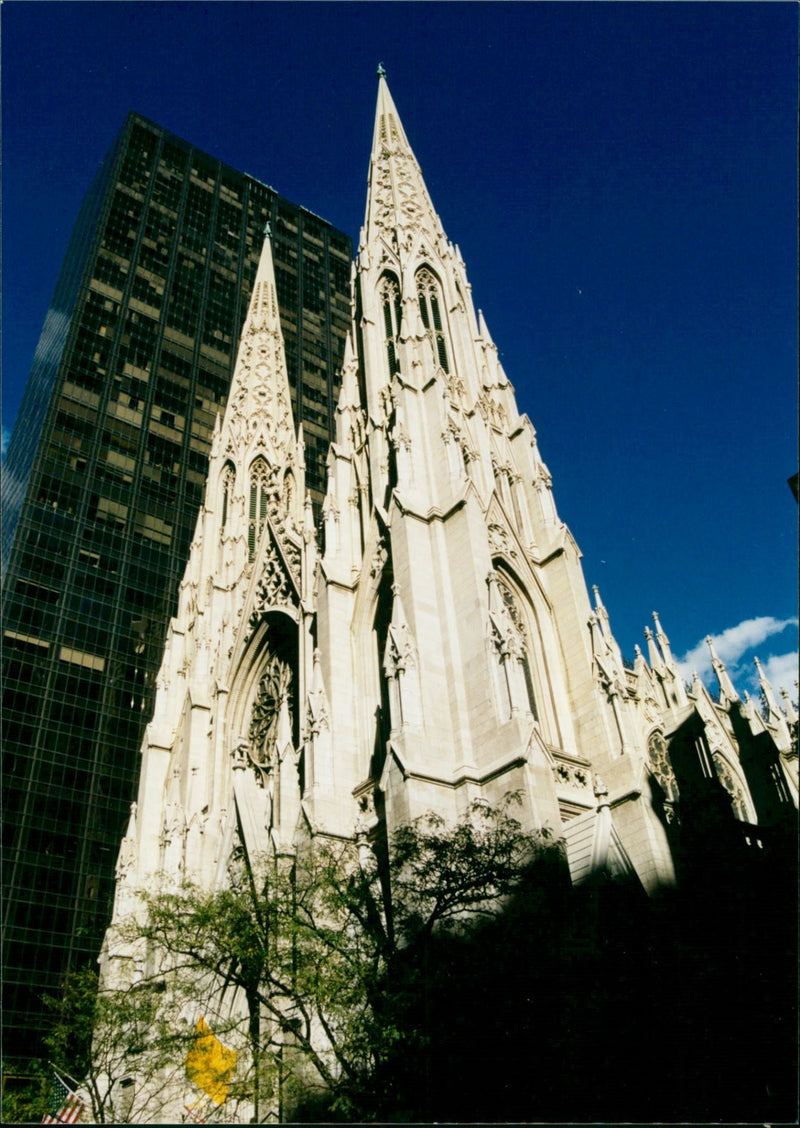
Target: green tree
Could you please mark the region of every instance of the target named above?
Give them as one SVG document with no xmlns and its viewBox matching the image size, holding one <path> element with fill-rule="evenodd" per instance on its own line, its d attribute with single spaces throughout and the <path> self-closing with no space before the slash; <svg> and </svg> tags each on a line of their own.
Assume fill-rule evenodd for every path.
<svg viewBox="0 0 800 1128">
<path fill-rule="evenodd" d="M 63 978 L 59 994 L 43 998 L 52 1015 L 52 1026 L 45 1040 L 52 1066 L 68 1079 L 75 1079 L 80 1096 L 87 1101 L 90 1111 L 82 1116 L 96 1123 L 126 1123 L 146 1120 L 158 1097 L 149 1081 L 182 1072 L 187 1047 L 191 1044 L 191 1031 L 176 1026 L 162 982 L 143 981 L 121 990 L 100 989 L 97 974 L 91 967 L 69 971 Z"/>
<path fill-rule="evenodd" d="M 251 1098 L 257 1119 L 291 1117 L 304 1108 L 351 1120 L 380 1115 L 387 1096 L 377 1094 L 374 1078 L 384 1076 L 399 1050 L 410 1057 L 424 1048 L 426 1029 L 408 1021 L 424 988 L 425 950 L 434 940 L 464 935 L 481 920 L 492 918 L 512 894 L 533 862 L 545 851 L 559 851 L 546 832 L 526 831 L 510 811 L 517 797 L 512 795 L 495 807 L 476 801 L 455 827 L 431 813 L 397 830 L 380 849 L 366 844 L 315 842 L 292 858 L 249 858 L 241 847 L 232 861 L 227 888 L 208 892 L 188 884 L 173 893 L 144 896 L 145 913 L 128 927 L 128 940 L 146 943 L 171 990 L 194 990 L 194 1005 L 208 1014 L 219 1013 L 219 993 L 236 989 L 245 1003 L 249 1054 L 240 1056 L 230 1096 Z"/>
<path fill-rule="evenodd" d="M 2 1064 L 2 1113 L 0 1123 L 7 1124 L 40 1123 L 47 1106 L 50 1090 L 51 1073 L 41 1061 L 34 1059 L 22 1065 Z"/>
</svg>

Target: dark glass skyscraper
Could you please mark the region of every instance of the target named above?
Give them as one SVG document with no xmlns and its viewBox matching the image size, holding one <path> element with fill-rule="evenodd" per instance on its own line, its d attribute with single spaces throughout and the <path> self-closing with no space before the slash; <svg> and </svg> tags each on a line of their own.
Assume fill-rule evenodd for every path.
<svg viewBox="0 0 800 1128">
<path fill-rule="evenodd" d="M 134 113 L 130 115 L 85 199 L 44 326 L 4 467 L 3 698 L 4 792 L 4 1055 L 20 1058 L 37 1053 L 42 1021 L 41 994 L 55 989 L 64 968 L 96 958 L 110 912 L 116 855 L 138 775 L 138 752 L 169 617 L 173 610 L 202 495 L 214 418 L 223 409 L 266 223 L 271 223 L 277 287 L 296 419 L 303 419 L 309 489 L 316 503 L 322 500 L 337 381 L 349 319 L 350 239 L 250 176 L 227 167 Z"/>
</svg>

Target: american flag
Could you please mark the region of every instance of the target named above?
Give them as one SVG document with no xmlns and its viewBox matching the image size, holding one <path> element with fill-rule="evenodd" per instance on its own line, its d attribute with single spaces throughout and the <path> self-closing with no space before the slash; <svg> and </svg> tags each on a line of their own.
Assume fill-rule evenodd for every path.
<svg viewBox="0 0 800 1128">
<path fill-rule="evenodd" d="M 85 1106 L 84 1101 L 63 1081 L 59 1075 L 54 1073 L 51 1088 L 50 1110 L 42 1119 L 41 1124 L 72 1124 L 77 1123 Z"/>
</svg>

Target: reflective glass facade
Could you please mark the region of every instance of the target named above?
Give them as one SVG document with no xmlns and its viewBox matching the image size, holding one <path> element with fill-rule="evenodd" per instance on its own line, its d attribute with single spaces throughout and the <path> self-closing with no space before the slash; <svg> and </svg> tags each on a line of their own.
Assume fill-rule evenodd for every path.
<svg viewBox="0 0 800 1128">
<path fill-rule="evenodd" d="M 140 740 L 151 709 L 151 694 L 203 492 L 212 428 L 224 405 L 266 222 L 271 222 L 278 294 L 296 419 L 304 420 L 308 484 L 315 502 L 321 502 L 344 340 L 349 323 L 350 240 L 318 217 L 278 196 L 267 186 L 224 165 L 132 113 L 86 198 L 42 333 L 4 468 L 3 693 L 4 800 L 4 1057 L 37 1055 L 43 1015 L 40 994 L 54 990 L 63 968 L 96 959 L 110 913 L 116 855 L 137 782 Z"/>
</svg>

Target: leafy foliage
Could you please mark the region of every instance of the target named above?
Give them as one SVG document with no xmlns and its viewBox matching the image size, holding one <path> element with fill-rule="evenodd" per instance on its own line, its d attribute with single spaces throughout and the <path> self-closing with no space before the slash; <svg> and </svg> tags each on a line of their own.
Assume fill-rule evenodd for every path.
<svg viewBox="0 0 800 1128">
<path fill-rule="evenodd" d="M 0 1123 L 7 1124 L 39 1123 L 47 1107 L 50 1090 L 51 1075 L 42 1062 L 34 1059 L 21 1066 L 2 1065 L 2 1113 Z"/>
<path fill-rule="evenodd" d="M 45 1041 L 53 1066 L 67 1077 L 81 1078 L 80 1094 L 90 1103 L 92 1120 L 96 1123 L 126 1123 L 144 1120 L 154 1105 L 154 1087 L 146 1083 L 181 1068 L 188 1043 L 187 1032 L 176 1025 L 162 985 L 157 981 L 144 981 L 122 990 L 100 990 L 97 973 L 90 967 L 66 973 L 59 995 L 43 999 L 54 1017 L 51 1030 Z M 132 1083 L 135 1071 L 138 1084 Z"/>
<path fill-rule="evenodd" d="M 187 884 L 176 892 L 145 897 L 144 921 L 131 922 L 130 938 L 159 953 L 170 984 L 205 984 L 205 1011 L 210 1014 L 221 989 L 238 989 L 247 1003 L 250 1073 L 237 1072 L 238 1091 L 253 1094 L 258 1118 L 268 1102 L 277 1115 L 297 1115 L 302 1108 L 325 1107 L 327 1114 L 349 1119 L 369 1117 L 376 1108 L 375 1078 L 384 1074 L 399 1053 L 423 1052 L 428 1033 L 408 1020 L 424 987 L 422 952 L 438 937 L 463 935 L 480 920 L 492 918 L 542 851 L 555 849 L 543 833 L 526 832 L 510 810 L 517 797 L 510 796 L 496 808 L 476 802 L 455 827 L 431 813 L 399 829 L 386 845 L 384 866 L 366 844 L 316 842 L 292 859 L 248 859 L 241 850 L 230 870 L 229 886 L 211 893 Z"/>
</svg>

